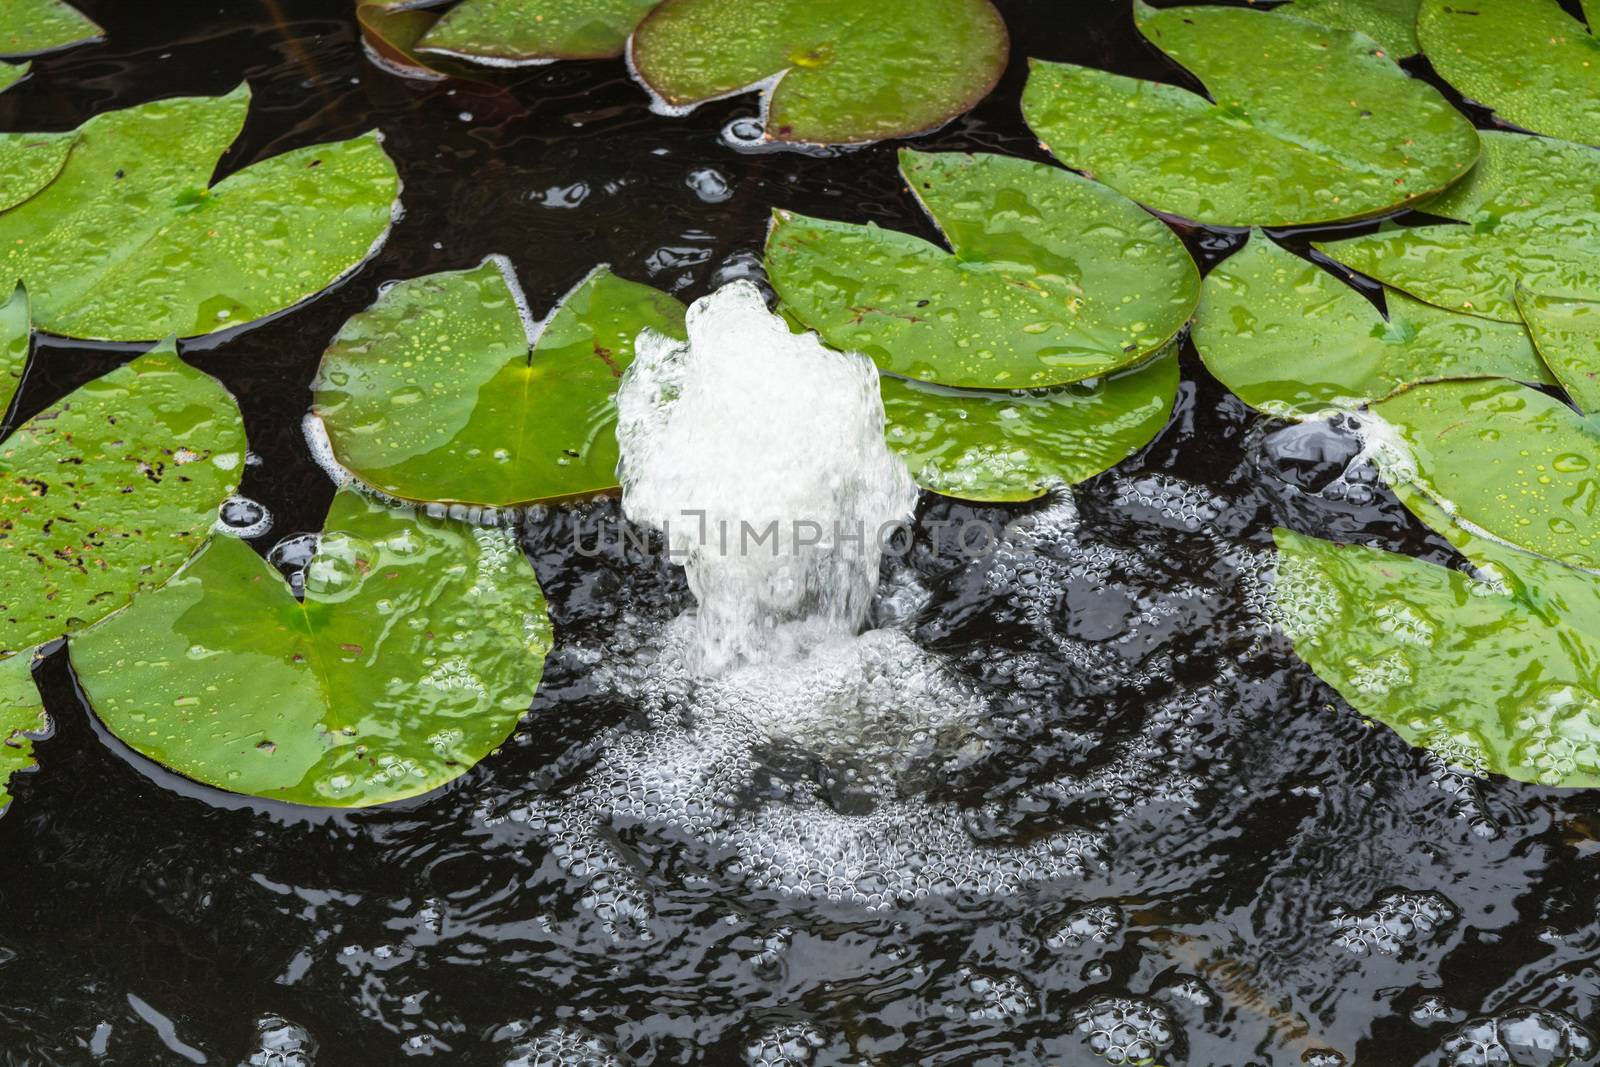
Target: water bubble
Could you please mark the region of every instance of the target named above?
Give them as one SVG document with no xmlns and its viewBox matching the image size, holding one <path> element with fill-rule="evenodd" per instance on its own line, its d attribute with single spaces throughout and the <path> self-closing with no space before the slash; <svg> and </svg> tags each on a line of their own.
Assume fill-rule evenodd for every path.
<svg viewBox="0 0 1600 1067">
<path fill-rule="evenodd" d="M 246 539 L 262 536 L 270 529 L 272 522 L 270 512 L 261 504 L 249 498 L 236 495 L 225 500 L 219 511 L 218 527 L 234 536 Z"/>
<path fill-rule="evenodd" d="M 1139 1067 L 1155 1063 L 1158 1057 L 1175 1043 L 1177 1030 L 1167 1010 L 1158 1004 L 1141 998 L 1103 995 L 1074 1011 L 1070 1018 L 1074 1031 L 1081 1036 L 1088 1049 L 1115 1067 Z"/>
<path fill-rule="evenodd" d="M 304 1028 L 276 1015 L 265 1015 L 257 1021 L 257 1047 L 244 1062 L 244 1067 L 314 1067 L 317 1043 Z"/>
<path fill-rule="evenodd" d="M 1588 1031 L 1560 1013 L 1540 1008 L 1525 1007 L 1511 1009 L 1493 1016 L 1471 1020 L 1449 1034 L 1440 1045 L 1446 1067 L 1559 1067 L 1589 1058 L 1595 1050 L 1594 1039 Z"/>
</svg>

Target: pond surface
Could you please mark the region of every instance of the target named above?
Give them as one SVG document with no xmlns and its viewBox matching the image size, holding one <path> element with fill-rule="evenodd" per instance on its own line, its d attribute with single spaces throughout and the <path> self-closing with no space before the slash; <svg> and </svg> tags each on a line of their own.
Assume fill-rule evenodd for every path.
<svg viewBox="0 0 1600 1067">
<path fill-rule="evenodd" d="M 523 538 L 549 598 L 558 641 L 531 716 L 504 749 L 443 791 L 385 810 L 333 815 L 231 797 L 163 772 L 99 728 L 58 651 L 38 674 L 55 728 L 0 825 L 0 1065 L 305 1063 L 384 1067 L 416 1058 L 454 1064 L 1099 1064 L 1126 1052 L 1185 1065 L 1489 1063 L 1498 1046 L 1579 1045 L 1600 1008 L 1600 810 L 1593 795 L 1460 775 L 1357 716 L 1272 632 L 1267 559 L 1274 524 L 1451 563 L 1451 549 L 1408 516 L 1338 426 L 1287 428 L 1253 413 L 1213 382 L 1187 347 L 1178 410 L 1148 449 L 1060 502 L 978 509 L 925 496 L 913 551 L 887 564 L 874 615 L 896 653 L 862 653 L 860 674 L 920 694 L 908 642 L 941 658 L 981 716 L 904 772 L 915 798 L 898 809 L 863 787 L 851 745 L 767 744 L 734 767 L 668 761 L 655 653 L 678 639 L 669 621 L 692 602 L 680 570 L 634 551 L 582 556 L 573 535 L 617 537 L 624 522 L 614 501 L 532 515 Z M 404 179 L 406 214 L 380 255 L 335 291 L 261 326 L 184 350 L 239 397 L 256 457 L 241 491 L 271 513 L 260 551 L 319 527 L 334 490 L 301 435 L 312 376 L 326 341 L 388 281 L 509 255 L 538 314 L 599 263 L 690 299 L 757 268 L 772 206 L 936 236 L 896 174 L 893 144 L 824 157 L 734 151 L 723 128 L 755 114 L 754 98 L 715 102 L 680 120 L 656 116 L 619 62 L 566 63 L 505 77 L 501 86 L 403 81 L 366 62 L 345 5 L 316 0 L 139 5 L 83 0 L 110 39 L 37 61 L 33 78 L 0 97 L 4 129 L 67 129 L 100 111 L 178 93 L 219 94 L 248 78 L 256 103 L 224 171 L 302 144 L 380 129 Z M 1016 109 L 1028 55 L 1182 80 L 1134 31 L 1123 0 L 998 0 L 1013 34 L 1013 64 L 997 91 L 969 115 L 913 144 L 1044 158 Z M 45 340 L 18 402 L 26 418 L 129 356 Z M 980 559 L 938 537 L 943 520 L 1008 532 Z M 799 794 L 821 803 L 785 835 L 749 836 Z M 1238 245 L 1240 234 L 1183 233 L 1204 268 Z M 701 789 L 732 813 L 720 822 L 699 815 Z"/>
</svg>

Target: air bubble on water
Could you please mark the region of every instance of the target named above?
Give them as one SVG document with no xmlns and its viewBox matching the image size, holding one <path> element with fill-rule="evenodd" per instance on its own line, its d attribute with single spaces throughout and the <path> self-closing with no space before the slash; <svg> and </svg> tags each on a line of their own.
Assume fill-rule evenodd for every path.
<svg viewBox="0 0 1600 1067">
<path fill-rule="evenodd" d="M 1046 940 L 1046 945 L 1055 949 L 1080 946 L 1090 943 L 1103 945 L 1115 939 L 1122 932 L 1123 920 L 1120 910 L 1111 905 L 1088 905 L 1069 914 L 1059 927 Z"/>
<path fill-rule="evenodd" d="M 952 1004 L 947 1010 L 947 1016 L 972 1020 L 1016 1024 L 1037 1011 L 1039 1004 L 1037 992 L 1018 975 L 1004 972 L 979 970 L 962 965 L 957 971 L 956 978 L 961 1004 Z"/>
<path fill-rule="evenodd" d="M 216 530 L 243 539 L 250 539 L 264 535 L 272 526 L 272 517 L 267 508 L 255 500 L 239 495 L 234 495 L 225 500 L 219 509 Z"/>
<path fill-rule="evenodd" d="M 1455 921 L 1458 914 L 1454 905 L 1439 893 L 1398 891 L 1380 898 L 1371 908 L 1361 912 L 1337 911 L 1330 921 L 1335 933 L 1333 943 L 1356 955 L 1377 954 L 1395 956 L 1411 945 L 1429 940 L 1433 935 Z"/>
<path fill-rule="evenodd" d="M 304 591 L 305 572 L 315 555 L 320 543 L 321 535 L 316 533 L 303 533 L 288 536 L 277 542 L 268 552 L 266 560 L 284 575 L 297 595 Z"/>
<path fill-rule="evenodd" d="M 768 1030 L 748 1045 L 745 1051 L 745 1063 L 752 1067 L 808 1067 L 815 1062 L 817 1052 L 827 1043 L 824 1033 L 813 1024 L 801 1022 L 780 1025 Z"/>
<path fill-rule="evenodd" d="M 1419 1026 L 1430 1026 L 1442 1023 L 1459 1023 L 1465 1018 L 1464 1013 L 1452 1007 L 1441 996 L 1429 994 L 1420 998 L 1408 1013 L 1412 1022 Z"/>
<path fill-rule="evenodd" d="M 720 203 L 732 198 L 732 190 L 726 178 L 713 167 L 701 167 L 690 171 L 684 182 L 702 202 L 709 203 Z"/>
<path fill-rule="evenodd" d="M 1561 1067 L 1588 1059 L 1595 1052 L 1595 1041 L 1589 1031 L 1561 1013 L 1541 1008 L 1521 1007 L 1504 1011 L 1489 1017 L 1473 1019 L 1450 1033 L 1441 1043 L 1440 1049 L 1445 1067 Z"/>
<path fill-rule="evenodd" d="M 600 1037 L 578 1028 L 556 1027 L 541 1033 L 531 1041 L 518 1046 L 511 1057 L 504 1061 L 503 1067 L 624 1067 L 624 1061 Z"/>
<path fill-rule="evenodd" d="M 1101 995 L 1073 1011 L 1070 1017 L 1072 1028 L 1091 1052 L 1115 1067 L 1141 1067 L 1152 1064 L 1175 1043 L 1178 1030 L 1168 1011 L 1156 1002 L 1130 996 Z"/>
<path fill-rule="evenodd" d="M 244 1062 L 243 1067 L 315 1067 L 317 1043 L 305 1028 L 276 1015 L 265 1015 L 256 1022 L 256 1048 Z"/>
<path fill-rule="evenodd" d="M 308 412 L 302 420 L 302 430 L 311 458 L 335 486 L 343 486 L 353 480 L 353 475 L 337 460 L 323 420 L 314 412 Z"/>
<path fill-rule="evenodd" d="M 1326 1048 L 1307 1049 L 1301 1056 L 1301 1063 L 1307 1067 L 1347 1067 L 1348 1059 L 1339 1051 Z"/>
</svg>

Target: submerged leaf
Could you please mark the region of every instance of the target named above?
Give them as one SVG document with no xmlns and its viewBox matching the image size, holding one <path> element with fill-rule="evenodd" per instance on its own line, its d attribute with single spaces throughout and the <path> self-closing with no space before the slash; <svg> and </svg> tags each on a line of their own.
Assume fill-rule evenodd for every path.
<svg viewBox="0 0 1600 1067">
<path fill-rule="evenodd" d="M 357 3 L 356 16 L 361 30 L 363 47 L 369 57 L 380 67 L 403 76 L 428 80 L 440 80 L 447 76 L 428 65 L 416 52 L 419 41 L 438 22 L 439 16 L 435 11 L 413 8 L 392 7 L 382 3 Z"/>
<path fill-rule="evenodd" d="M 910 234 L 778 212 L 765 249 L 769 279 L 791 313 L 837 349 L 862 351 L 885 372 L 962 388 L 1016 388 L 1054 385 L 1091 378 L 1137 362 L 1169 341 L 1187 321 L 1199 294 L 1198 272 L 1181 242 L 1164 224 L 1116 192 L 1059 168 L 1001 156 L 903 151 L 901 172 L 950 243 L 951 253 Z"/>
<path fill-rule="evenodd" d="M 1276 594 L 1281 621 L 1298 654 L 1357 710 L 1388 725 L 1410 744 L 1432 750 L 1448 764 L 1475 774 L 1490 771 L 1524 781 L 1567 787 L 1600 787 L 1600 693 L 1596 693 L 1596 668 L 1600 655 L 1600 578 L 1552 563 L 1528 572 L 1538 584 L 1530 590 L 1479 580 L 1457 571 L 1376 549 L 1340 545 L 1278 529 L 1274 534 L 1280 553 Z"/>
<path fill-rule="evenodd" d="M 169 343 L 82 387 L 18 428 L 0 447 L 0 654 L 18 653 L 87 626 L 128 603 L 134 593 L 160 584 L 207 538 L 221 503 L 235 490 L 245 457 L 245 434 L 237 405 L 217 381 L 179 360 Z"/>
<path fill-rule="evenodd" d="M 97 24 L 63 0 L 5 0 L 0 5 L 0 56 L 37 55 L 100 39 L 105 33 Z"/>
<path fill-rule="evenodd" d="M 493 256 L 475 269 L 437 274 L 400 283 L 385 292 L 370 309 L 350 319 L 324 355 L 315 386 L 314 409 L 324 421 L 336 459 L 366 484 L 397 497 L 419 501 L 447 501 L 498 507 L 586 495 L 617 487 L 614 390 L 632 358 L 634 341 L 645 328 L 683 337 L 684 307 L 651 287 L 621 279 L 602 268 L 591 274 L 558 305 L 533 341 L 529 337 L 510 264 Z"/>
<path fill-rule="evenodd" d="M 363 263 L 387 233 L 398 192 L 398 175 L 374 133 L 340 142 L 300 148 L 255 164 L 207 187 L 218 160 L 238 133 L 249 105 L 249 89 L 245 85 L 224 96 L 167 99 L 95 116 L 81 127 L 59 176 L 30 198 L 0 215 L 0 274 L 23 278 L 28 286 L 38 329 L 71 337 L 126 341 L 203 334 L 240 325 L 283 310 L 318 293 Z"/>
<path fill-rule="evenodd" d="M 1508 322 L 1521 322 L 1513 294 L 1518 281 L 1541 293 L 1581 297 L 1600 291 L 1600 151 L 1559 141 L 1511 133 L 1483 131 L 1483 157 L 1464 182 L 1419 207 L 1427 213 L 1463 222 L 1382 230 L 1372 235 L 1316 244 L 1317 248 L 1345 265 L 1438 306 Z"/>
<path fill-rule="evenodd" d="M 1174 85 L 1144 81 L 1086 67 L 1034 60 L 1022 104 L 1028 124 L 1055 157 L 1156 210 L 1219 226 L 1288 226 L 1362 218 L 1402 208 L 1453 183 L 1471 167 L 1479 151 L 1476 131 L 1435 89 L 1407 75 L 1365 36 L 1274 13 L 1219 6 L 1156 9 L 1137 3 L 1138 27 L 1150 40 L 1204 83 L 1211 99 Z"/>
<path fill-rule="evenodd" d="M 48 726 L 45 710 L 31 676 L 34 657 L 30 652 L 0 659 L 0 815 L 5 812 L 12 800 L 6 788 L 11 776 L 35 766 L 30 735 L 42 733 Z"/>
<path fill-rule="evenodd" d="M 1416 383 L 1453 378 L 1504 377 L 1533 382 L 1552 382 L 1522 327 L 1442 310 L 1393 290 L 1386 291 L 1387 319 L 1356 289 L 1256 232 L 1245 247 L 1207 274 L 1192 334 L 1196 347 L 1210 372 L 1249 405 L 1278 418 L 1313 418 L 1333 408 L 1356 409 Z"/>
<path fill-rule="evenodd" d="M 835 143 L 872 141 L 930 130 L 969 110 L 993 88 L 1007 64 L 1008 40 L 1003 19 L 987 0 L 665 0 L 642 22 L 632 38 L 631 57 L 640 80 L 671 107 L 688 107 L 759 87 L 770 78 L 778 79 L 765 93 L 763 114 L 766 139 L 782 142 Z"/>
<path fill-rule="evenodd" d="M 77 138 L 77 132 L 32 134 L 18 133 L 0 134 L 0 213 L 28 199 L 52 182 L 60 173 Z"/>
<path fill-rule="evenodd" d="M 1177 392 L 1179 375 L 1175 345 L 1141 365 L 1094 381 L 1045 390 L 1002 392 L 958 389 L 886 376 L 881 380 L 888 441 L 921 486 L 943 495 L 974 501 L 1022 501 L 1034 499 L 1057 487 L 1078 483 L 1109 469 L 1148 443 L 1167 424 Z"/>
<path fill-rule="evenodd" d="M 0 305 L 0 427 L 4 427 L 6 415 L 23 378 L 31 348 L 31 321 L 26 290 L 18 285 L 5 304 Z"/>
<path fill-rule="evenodd" d="M 238 538 L 216 537 L 164 587 L 71 641 L 74 668 L 95 712 L 117 736 L 144 755 L 196 780 L 225 790 L 303 804 L 336 807 L 365 807 L 425 793 L 459 776 L 502 744 L 530 705 L 552 637 L 537 576 L 509 530 L 489 529 L 387 509 L 346 488 L 336 496 L 315 556 L 306 570 L 303 602 L 274 568 Z"/>
<path fill-rule="evenodd" d="M 1273 10 L 1333 28 L 1362 32 L 1372 38 L 1395 59 L 1416 54 L 1421 50 L 1416 35 L 1417 14 L 1420 0 L 1294 0 Z"/>
<path fill-rule="evenodd" d="M 1502 379 L 1422 384 L 1375 404 L 1372 411 L 1396 429 L 1407 452 L 1402 475 L 1456 518 L 1511 546 L 1572 566 L 1600 570 L 1600 429 L 1560 402 L 1535 389 Z"/>
<path fill-rule="evenodd" d="M 1465 96 L 1494 110 L 1503 119 L 1528 130 L 1586 144 L 1600 144 L 1600 44 L 1584 24 L 1564 11 L 1558 0 L 1497 0 L 1468 4 L 1455 0 L 1423 0 L 1416 29 L 1424 51 L 1437 73 Z"/>
<path fill-rule="evenodd" d="M 1519 288 L 1516 295 L 1519 310 L 1543 360 L 1577 406 L 1589 416 L 1600 414 L 1600 301 L 1548 296 Z"/>
<path fill-rule="evenodd" d="M 438 20 L 416 43 L 419 49 L 497 65 L 521 65 L 563 60 L 606 58 L 623 54 L 628 38 L 638 24 L 662 0 L 465 0 Z"/>
</svg>

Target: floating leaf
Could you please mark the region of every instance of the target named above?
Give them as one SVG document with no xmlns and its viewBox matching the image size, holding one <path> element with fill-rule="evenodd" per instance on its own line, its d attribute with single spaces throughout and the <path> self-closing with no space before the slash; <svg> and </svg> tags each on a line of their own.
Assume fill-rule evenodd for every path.
<svg viewBox="0 0 1600 1067">
<path fill-rule="evenodd" d="M 1375 404 L 1372 411 L 1394 427 L 1409 453 L 1403 475 L 1453 516 L 1510 545 L 1573 566 L 1600 570 L 1600 429 L 1560 402 L 1533 388 L 1503 380 L 1489 379 L 1419 385 Z"/>
<path fill-rule="evenodd" d="M 1280 553 L 1276 596 L 1283 626 L 1298 653 L 1357 710 L 1390 726 L 1409 743 L 1435 752 L 1448 763 L 1472 772 L 1491 771 L 1524 781 L 1570 787 L 1600 786 L 1600 695 L 1594 690 L 1600 657 L 1600 578 L 1550 564 L 1557 577 L 1540 606 L 1500 584 L 1480 581 L 1457 571 L 1376 549 L 1340 545 L 1278 529 L 1274 534 Z"/>
<path fill-rule="evenodd" d="M 27 295 L 24 287 L 18 286 L 6 303 L 0 306 L 0 426 L 4 426 L 6 414 L 21 383 L 31 348 L 31 323 Z"/>
<path fill-rule="evenodd" d="M 1544 294 L 1582 296 L 1600 292 L 1600 151 L 1558 141 L 1501 132 L 1484 131 L 1482 159 L 1463 183 L 1419 207 L 1428 213 L 1464 223 L 1386 229 L 1372 235 L 1316 244 L 1317 248 L 1350 267 L 1436 305 L 1509 322 L 1521 322 L 1513 294 L 1517 281 Z"/>
<path fill-rule="evenodd" d="M 1360 293 L 1316 264 L 1296 256 L 1257 232 L 1245 247 L 1207 274 L 1193 331 L 1196 348 L 1212 374 L 1245 402 L 1272 416 L 1294 419 L 1314 417 L 1333 408 L 1355 409 L 1410 385 L 1440 379 L 1495 376 L 1540 382 L 1552 381 L 1522 327 L 1446 311 L 1391 290 L 1386 291 L 1387 319 Z"/>
<path fill-rule="evenodd" d="M 309 805 L 353 808 L 422 794 L 458 777 L 504 742 L 531 703 L 552 637 L 537 576 L 509 530 L 481 528 L 387 509 L 346 488 L 337 495 L 306 576 L 303 602 L 278 572 L 238 538 L 217 537 L 160 590 L 140 597 L 135 607 L 74 638 L 70 647 L 74 669 L 97 715 L 121 739 L 151 759 L 206 784 L 230 791 Z"/>
<path fill-rule="evenodd" d="M 1459 0 L 1423 0 L 1415 29 L 1424 51 L 1437 73 L 1467 97 L 1493 109 L 1501 118 L 1528 130 L 1586 144 L 1600 144 L 1600 44 L 1584 24 L 1564 11 L 1557 0 L 1493 0 L 1465 5 Z"/>
<path fill-rule="evenodd" d="M 910 234 L 777 212 L 765 257 L 770 281 L 790 311 L 837 349 L 863 351 L 888 373 L 957 387 L 998 388 L 1054 385 L 1094 377 L 1138 361 L 1170 340 L 1189 318 L 1199 294 L 1198 274 L 1180 240 L 1163 223 L 1113 191 L 1056 167 L 993 155 L 902 153 L 901 172 L 949 241 L 953 254 Z"/>
<path fill-rule="evenodd" d="M 1178 7 L 1158 10 L 1137 2 L 1136 19 L 1144 35 L 1205 84 L 1211 100 L 1177 86 L 1134 79 L 1090 68 L 1034 60 L 1022 103 L 1028 124 L 1055 157 L 1152 208 L 1212 226 L 1288 226 L 1360 218 L 1392 211 L 1449 186 L 1471 167 L 1478 153 L 1477 133 L 1438 92 L 1375 52 L 1370 38 L 1279 14 L 1229 7 Z"/>
<path fill-rule="evenodd" d="M 446 75 L 436 70 L 415 53 L 420 40 L 438 21 L 439 15 L 433 11 L 414 8 L 395 7 L 382 3 L 358 3 L 356 17 L 361 30 L 363 47 L 370 59 L 380 67 L 402 76 L 430 80 L 442 80 Z"/>
<path fill-rule="evenodd" d="M 958 389 L 885 376 L 882 381 L 887 440 L 922 487 L 941 494 L 974 501 L 1023 501 L 1038 498 L 1056 487 L 1079 483 L 1116 465 L 1150 441 L 1168 421 L 1177 392 L 1179 376 L 1175 345 L 1139 366 L 1097 380 L 1050 389 L 1003 392 Z"/>
<path fill-rule="evenodd" d="M 1417 14 L 1420 0 L 1294 0 L 1273 10 L 1333 28 L 1361 32 L 1374 39 L 1393 59 L 1413 55 L 1421 51 L 1416 34 Z"/>
<path fill-rule="evenodd" d="M 29 288 L 37 328 L 70 337 L 125 341 L 210 333 L 281 311 L 318 293 L 362 264 L 386 234 L 398 192 L 398 177 L 375 132 L 345 141 L 297 149 L 248 167 L 206 188 L 218 160 L 240 129 L 250 102 L 248 86 L 223 96 L 167 99 L 96 116 L 83 125 L 58 177 L 27 200 L 0 215 L 0 276 L 23 277 Z"/>
<path fill-rule="evenodd" d="M 6 0 L 0 7 L 0 56 L 34 55 L 49 52 L 100 39 L 105 33 L 99 26 L 76 9 L 61 0 Z"/>
<path fill-rule="evenodd" d="M 620 279 L 604 268 L 595 271 L 560 303 L 534 339 L 529 337 L 520 293 L 508 262 L 493 256 L 475 269 L 416 278 L 391 287 L 370 309 L 350 319 L 324 355 L 315 388 L 314 409 L 324 421 L 336 459 L 366 484 L 403 499 L 503 506 L 586 495 L 617 487 L 614 389 L 633 356 L 634 341 L 644 328 L 683 337 L 684 309 L 676 300 L 650 287 Z"/>
<path fill-rule="evenodd" d="M 31 64 L 27 63 L 17 64 L 0 62 L 0 93 L 21 81 L 28 74 Z"/>
<path fill-rule="evenodd" d="M 35 765 L 30 735 L 42 733 L 48 726 L 46 715 L 31 675 L 34 658 L 32 654 L 20 654 L 0 659 L 0 814 L 4 813 L 11 800 L 6 787 L 12 775 L 29 769 Z"/>
<path fill-rule="evenodd" d="M 1600 414 L 1600 301 L 1548 296 L 1519 288 L 1516 294 L 1518 307 L 1541 357 L 1576 405 L 1588 415 Z"/>
<path fill-rule="evenodd" d="M 19 652 L 80 629 L 125 605 L 136 591 L 159 585 L 206 539 L 219 506 L 235 489 L 245 456 L 245 435 L 239 411 L 231 396 L 214 379 L 180 361 L 169 343 L 82 387 L 17 429 L 0 448 L 0 655 Z"/>
<path fill-rule="evenodd" d="M 0 213 L 26 200 L 51 183 L 60 173 L 77 138 L 76 132 L 34 134 L 16 133 L 0 134 Z"/>
<path fill-rule="evenodd" d="M 507 66 L 620 56 L 634 27 L 662 0 L 466 0 L 443 16 L 420 40 L 417 47 L 431 53 L 441 53 L 490 64 Z"/>
<path fill-rule="evenodd" d="M 988 0 L 665 0 L 640 24 L 632 39 L 631 58 L 640 80 L 671 107 L 686 107 L 762 87 L 765 137 L 777 142 L 834 143 L 871 141 L 929 131 L 971 108 L 993 88 L 1007 64 L 1008 40 L 1004 22 Z"/>
</svg>

